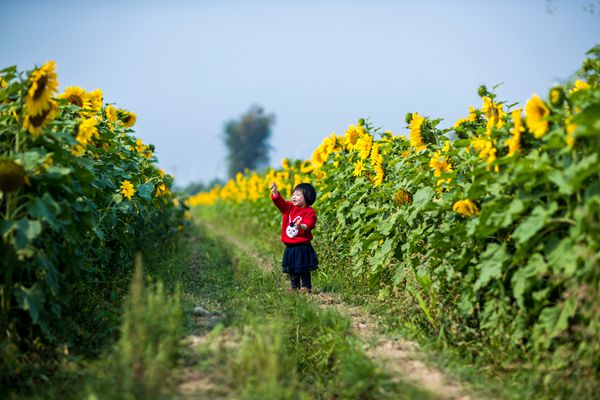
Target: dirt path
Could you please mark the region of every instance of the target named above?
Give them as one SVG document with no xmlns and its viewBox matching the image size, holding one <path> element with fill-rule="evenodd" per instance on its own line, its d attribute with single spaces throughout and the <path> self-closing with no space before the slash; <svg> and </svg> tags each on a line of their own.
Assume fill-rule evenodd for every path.
<svg viewBox="0 0 600 400">
<path fill-rule="evenodd" d="M 346 304 L 335 294 L 323 292 L 310 294 L 312 299 L 322 307 L 335 309 L 341 314 L 351 319 L 355 333 L 364 343 L 365 352 L 388 372 L 392 378 L 397 381 L 404 380 L 430 391 L 439 399 L 454 400 L 473 400 L 482 398 L 469 392 L 465 386 L 455 378 L 448 375 L 438 368 L 424 362 L 425 356 L 417 343 L 413 341 L 388 337 L 382 334 L 376 316 L 367 313 L 359 307 Z M 254 259 L 257 266 L 268 272 L 272 271 L 272 262 L 259 253 L 252 247 L 242 241 L 237 240 L 216 226 L 205 224 L 207 228 L 222 239 L 238 249 L 245 255 Z"/>
</svg>

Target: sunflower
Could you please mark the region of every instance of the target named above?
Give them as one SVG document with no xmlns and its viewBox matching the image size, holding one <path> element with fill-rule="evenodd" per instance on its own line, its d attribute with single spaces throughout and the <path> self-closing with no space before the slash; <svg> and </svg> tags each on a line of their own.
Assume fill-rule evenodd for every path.
<svg viewBox="0 0 600 400">
<path fill-rule="evenodd" d="M 570 150 L 574 147 L 575 143 L 574 133 L 577 127 L 572 121 L 571 123 L 571 118 L 567 118 L 566 122 L 565 120 L 566 125 L 565 130 L 566 128 L 566 140 L 567 146 Z"/>
<path fill-rule="evenodd" d="M 0 160 L 0 192 L 8 193 L 9 192 L 13 192 L 17 190 L 27 182 L 28 182 L 26 173 L 24 167 L 12 160 L 8 159 L 3 159 L 5 160 Z"/>
<path fill-rule="evenodd" d="M 306 174 L 310 173 L 313 169 L 313 167 L 310 162 L 311 161 L 305 161 L 301 164 L 300 169 L 300 171 L 305 174 Z"/>
<path fill-rule="evenodd" d="M 351 149 L 356 143 L 358 139 L 358 133 L 354 125 L 350 125 L 345 132 L 348 146 Z"/>
<path fill-rule="evenodd" d="M 494 103 L 490 97 L 483 97 L 483 101 L 482 112 L 484 112 L 488 120 L 487 127 L 490 128 L 494 127 L 497 128 L 501 128 L 504 124 L 504 118 L 507 114 L 503 110 L 502 103 Z"/>
<path fill-rule="evenodd" d="M 89 93 L 90 103 L 90 108 L 95 111 L 98 112 L 101 110 L 103 101 L 103 92 L 101 89 L 97 89 Z"/>
<path fill-rule="evenodd" d="M 35 137 L 38 137 L 41 133 L 44 126 L 54 119 L 58 113 L 58 106 L 55 100 L 50 100 L 48 108 L 42 111 L 38 114 L 29 114 L 25 116 L 23 124 L 23 128 L 30 133 Z"/>
<path fill-rule="evenodd" d="M 76 105 L 81 108 L 90 108 L 90 98 L 89 94 L 85 90 L 78 86 L 71 86 L 66 88 L 64 92 L 58 96 L 59 99 L 63 99 L 72 104 Z"/>
<path fill-rule="evenodd" d="M 569 94 L 571 94 L 577 92 L 581 90 L 589 89 L 591 87 L 590 86 L 587 82 L 580 80 L 576 80 L 573 87 L 569 92 Z"/>
<path fill-rule="evenodd" d="M 108 105 L 105 109 L 105 114 L 106 118 L 110 123 L 114 123 L 117 119 L 117 108 L 112 105 Z"/>
<path fill-rule="evenodd" d="M 78 144 L 71 149 L 71 154 L 76 157 L 80 157 L 84 154 L 86 149 L 85 147 Z"/>
<path fill-rule="evenodd" d="M 382 184 L 384 179 L 384 171 L 381 165 L 377 165 L 374 167 L 375 171 L 375 176 L 373 179 L 373 184 L 376 186 L 378 186 Z"/>
<path fill-rule="evenodd" d="M 550 114 L 550 111 L 544 102 L 535 94 L 526 104 L 526 124 L 529 129 L 537 139 L 541 138 L 549 129 L 549 123 L 547 118 Z"/>
<path fill-rule="evenodd" d="M 76 136 L 76 140 L 81 146 L 85 146 L 89 144 L 93 137 L 98 137 L 98 133 L 97 126 L 98 122 L 96 118 L 87 118 L 80 123 L 78 127 L 78 132 Z"/>
<path fill-rule="evenodd" d="M 166 185 L 162 182 L 157 185 L 155 195 L 157 197 L 161 197 L 167 194 L 168 193 L 168 189 Z"/>
<path fill-rule="evenodd" d="M 132 112 L 124 110 L 120 110 L 122 114 L 122 118 L 121 119 L 123 123 L 126 127 L 133 127 L 136 122 L 137 118 L 136 114 Z"/>
<path fill-rule="evenodd" d="M 452 209 L 456 212 L 466 217 L 478 215 L 480 211 L 478 207 L 475 202 L 469 199 L 461 200 L 455 202 Z"/>
<path fill-rule="evenodd" d="M 410 132 L 409 136 L 410 138 L 410 142 L 411 146 L 415 148 L 418 151 L 422 150 L 426 148 L 425 144 L 423 142 L 421 134 L 421 127 L 425 120 L 425 118 L 421 116 L 417 113 L 413 113 L 409 124 Z"/>
<path fill-rule="evenodd" d="M 55 61 L 50 61 L 37 70 L 33 71 L 30 77 L 30 81 L 31 83 L 26 98 L 25 103 L 29 114 L 36 116 L 40 115 L 45 111 L 52 107 L 52 98 L 56 92 L 59 85 L 55 71 Z"/>
<path fill-rule="evenodd" d="M 521 117 L 521 109 L 517 109 L 512 111 L 511 115 L 514 123 L 513 128 L 509 131 L 512 135 L 509 139 L 505 140 L 509 150 L 508 155 L 509 157 L 520 151 L 521 147 L 521 134 L 524 130 Z"/>
<path fill-rule="evenodd" d="M 365 160 L 368 158 L 372 148 L 373 143 L 373 139 L 370 134 L 365 134 L 360 136 L 356 143 L 355 148 L 355 149 L 359 151 L 359 155 L 361 159 Z"/>
<path fill-rule="evenodd" d="M 364 172 L 365 165 L 363 161 L 361 160 L 360 160 L 355 164 L 354 165 L 355 169 L 354 170 L 353 175 L 357 177 L 362 175 L 363 170 Z"/>
<path fill-rule="evenodd" d="M 8 82 L 2 77 L 0 77 L 0 89 L 3 89 L 7 87 L 8 86 Z"/>
<path fill-rule="evenodd" d="M 313 152 L 312 157 L 312 162 L 315 168 L 319 168 L 327 161 L 327 157 L 323 154 L 321 146 L 320 146 Z"/>
<path fill-rule="evenodd" d="M 403 205 L 404 204 L 410 204 L 412 203 L 412 199 L 409 193 L 401 189 L 395 194 L 394 199 L 395 203 L 399 206 Z"/>
<path fill-rule="evenodd" d="M 379 166 L 381 166 L 383 162 L 383 158 L 380 153 L 379 150 L 379 145 L 376 141 L 372 146 L 371 153 L 370 157 L 371 163 L 374 167 Z"/>
<path fill-rule="evenodd" d="M 479 153 L 479 157 L 484 160 L 489 164 L 493 163 L 496 159 L 496 153 L 497 151 L 493 144 L 491 140 L 486 138 L 474 138 L 471 143 L 474 149 Z"/>
<path fill-rule="evenodd" d="M 284 158 L 283 160 L 282 158 L 282 167 L 285 171 L 286 170 L 290 169 L 289 159 L 288 158 Z"/>
<path fill-rule="evenodd" d="M 129 180 L 124 180 L 126 181 L 123 181 L 120 187 L 121 189 L 121 194 L 125 197 L 130 200 L 135 193 L 135 189 L 134 187 Z"/>
</svg>

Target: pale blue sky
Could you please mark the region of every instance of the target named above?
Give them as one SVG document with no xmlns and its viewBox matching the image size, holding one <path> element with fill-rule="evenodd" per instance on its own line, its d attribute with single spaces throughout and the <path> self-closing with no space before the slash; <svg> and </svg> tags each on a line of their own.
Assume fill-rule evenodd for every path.
<svg viewBox="0 0 600 400">
<path fill-rule="evenodd" d="M 0 66 L 18 65 L 21 70 L 55 59 L 61 89 L 77 84 L 88 90 L 103 88 L 105 100 L 137 113 L 136 134 L 146 142 L 155 143 L 160 165 L 175 176 L 180 186 L 196 180 L 206 181 L 226 175 L 225 150 L 221 138 L 224 122 L 245 112 L 255 102 L 277 117 L 272 139 L 272 165 L 278 165 L 282 157 L 308 158 L 324 137 L 332 132 L 340 133 L 362 116 L 395 134 L 406 133 L 404 116 L 409 110 L 445 120 L 441 125 L 450 127 L 456 119 L 467 115 L 469 105 L 481 106 L 476 93 L 478 85 L 504 83 L 497 91 L 501 99 L 523 104 L 534 92 L 543 95 L 552 84 L 569 77 L 579 67 L 586 51 L 600 42 L 600 16 L 582 10 L 589 0 L 555 0 L 555 14 L 548 14 L 545 0 L 510 1 L 380 1 L 209 1 L 22 1 L 2 2 L 3 21 L 0 27 Z"/>
</svg>

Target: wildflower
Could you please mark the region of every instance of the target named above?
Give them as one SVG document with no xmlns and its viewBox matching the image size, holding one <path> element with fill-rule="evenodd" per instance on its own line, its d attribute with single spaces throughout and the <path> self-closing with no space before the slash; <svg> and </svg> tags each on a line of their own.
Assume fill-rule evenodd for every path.
<svg viewBox="0 0 600 400">
<path fill-rule="evenodd" d="M 549 129 L 549 123 L 547 118 L 550 114 L 550 111 L 544 102 L 535 94 L 526 104 L 526 124 L 529 129 L 537 139 L 541 138 Z"/>
<path fill-rule="evenodd" d="M 29 115 L 37 116 L 42 115 L 44 111 L 52 108 L 52 98 L 56 92 L 59 84 L 57 80 L 57 75 L 55 72 L 55 61 L 50 61 L 37 70 L 33 71 L 30 78 L 31 84 L 28 90 L 25 102 L 27 109 Z"/>
<path fill-rule="evenodd" d="M 415 148 L 418 151 L 422 150 L 426 148 L 425 144 L 423 142 L 421 134 L 421 127 L 425 119 L 417 113 L 413 113 L 410 122 L 409 126 L 410 130 L 410 142 L 411 146 Z"/>
<path fill-rule="evenodd" d="M 354 164 L 355 169 L 354 170 L 353 175 L 357 177 L 361 176 L 363 171 L 364 171 L 365 165 L 363 161 L 361 160 L 358 161 L 358 162 Z"/>
<path fill-rule="evenodd" d="M 478 215 L 480 211 L 475 202 L 469 199 L 461 200 L 455 202 L 452 209 L 456 212 L 466 217 L 475 216 L 473 215 Z"/>
<path fill-rule="evenodd" d="M 121 194 L 125 197 L 130 200 L 135 193 L 135 189 L 131 182 L 128 180 L 126 180 L 121 183 L 120 189 L 121 187 Z"/>
<path fill-rule="evenodd" d="M 89 94 L 85 90 L 78 86 L 71 86 L 66 88 L 64 92 L 57 97 L 60 99 L 65 99 L 68 103 L 76 105 L 81 108 L 90 108 L 90 103 L 91 105 Z"/>
</svg>

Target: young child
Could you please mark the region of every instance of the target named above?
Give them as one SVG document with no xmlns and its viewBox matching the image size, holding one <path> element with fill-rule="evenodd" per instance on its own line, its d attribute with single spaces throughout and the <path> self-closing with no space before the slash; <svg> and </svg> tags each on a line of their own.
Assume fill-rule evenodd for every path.
<svg viewBox="0 0 600 400">
<path fill-rule="evenodd" d="M 278 190 L 276 184 L 271 183 L 271 198 L 276 207 L 282 212 L 281 240 L 286 246 L 282 262 L 283 272 L 289 274 L 291 283 L 291 290 L 299 290 L 308 294 L 312 291 L 311 280 L 311 271 L 317 270 L 318 264 L 317 256 L 311 244 L 313 236 L 311 232 L 315 227 L 317 220 L 315 211 L 310 207 L 316 199 L 316 191 L 310 183 L 301 183 L 294 188 L 291 201 L 284 200 Z"/>
</svg>

